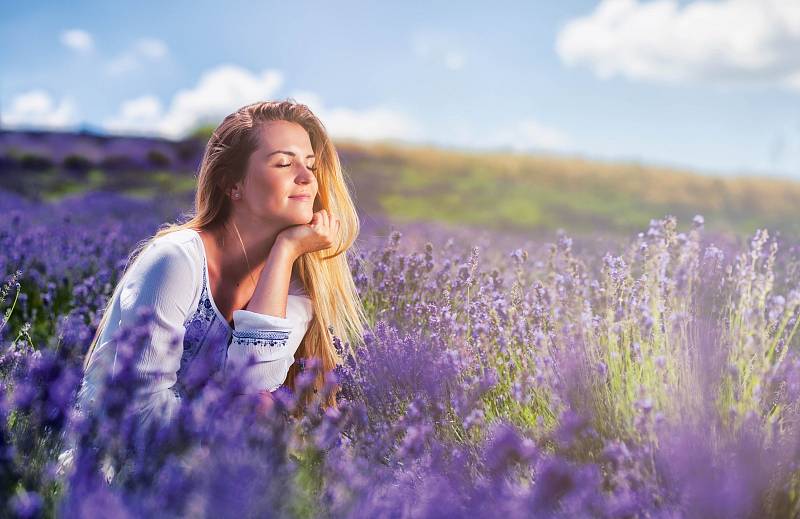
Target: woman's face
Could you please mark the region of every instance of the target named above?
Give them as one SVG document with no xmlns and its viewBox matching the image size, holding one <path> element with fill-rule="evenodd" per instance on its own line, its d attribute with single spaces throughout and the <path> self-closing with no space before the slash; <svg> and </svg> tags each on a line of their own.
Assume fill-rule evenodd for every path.
<svg viewBox="0 0 800 519">
<path fill-rule="evenodd" d="M 236 185 L 241 195 L 237 202 L 255 217 L 274 223 L 285 223 L 286 226 L 309 223 L 313 216 L 314 201 L 317 195 L 318 185 L 315 173 L 312 169 L 316 168 L 316 161 L 308 133 L 299 124 L 286 121 L 270 121 L 261 126 L 258 138 L 258 146 L 249 158 L 244 180 Z M 308 195 L 303 198 L 296 195 Z"/>
</svg>

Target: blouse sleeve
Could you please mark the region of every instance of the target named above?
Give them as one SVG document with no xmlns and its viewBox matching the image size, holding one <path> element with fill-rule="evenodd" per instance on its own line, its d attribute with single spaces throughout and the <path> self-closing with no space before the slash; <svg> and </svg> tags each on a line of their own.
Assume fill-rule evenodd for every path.
<svg viewBox="0 0 800 519">
<path fill-rule="evenodd" d="M 181 244 L 163 240 L 151 243 L 141 254 L 126 279 L 120 293 L 120 326 L 129 326 L 135 323 L 137 316 L 137 309 L 143 306 L 150 306 L 153 310 L 153 320 L 150 339 L 146 346 L 134 356 L 134 371 L 140 384 L 133 405 L 136 412 L 140 415 L 141 423 L 147 423 L 156 418 L 167 421 L 175 417 L 180 403 L 180 398 L 176 389 L 177 374 L 180 364 L 185 330 L 184 323 L 191 310 L 199 273 L 196 265 Z"/>
<path fill-rule="evenodd" d="M 294 361 L 294 355 L 307 329 L 311 316 L 311 298 L 290 295 L 287 302 L 287 317 L 285 318 L 244 310 L 233 311 L 234 328 L 228 352 L 226 370 L 230 372 L 235 370 L 241 378 L 242 392 L 248 394 L 264 391 L 274 391 L 284 382 L 290 366 Z"/>
</svg>

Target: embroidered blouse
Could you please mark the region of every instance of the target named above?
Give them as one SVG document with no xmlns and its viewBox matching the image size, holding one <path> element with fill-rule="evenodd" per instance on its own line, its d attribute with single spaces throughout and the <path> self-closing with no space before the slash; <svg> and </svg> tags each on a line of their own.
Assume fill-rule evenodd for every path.
<svg viewBox="0 0 800 519">
<path fill-rule="evenodd" d="M 78 393 L 76 406 L 82 411 L 88 411 L 95 405 L 99 387 L 108 369 L 114 369 L 115 343 L 111 337 L 119 327 L 135 323 L 138 308 L 146 304 L 154 309 L 151 339 L 144 350 L 135 356 L 134 371 L 143 384 L 138 391 L 134 407 L 143 422 L 156 418 L 168 421 L 175 417 L 181 399 L 196 377 L 209 376 L 207 365 L 224 376 L 235 367 L 245 366 L 243 373 L 243 392 L 275 391 L 284 383 L 296 351 L 307 330 L 313 314 L 312 304 L 299 279 L 293 276 L 290 284 L 285 318 L 244 310 L 234 310 L 232 327 L 218 310 L 209 287 L 208 266 L 204 245 L 199 233 L 191 229 L 182 229 L 157 238 L 142 251 L 121 281 L 123 285 L 108 310 L 111 314 L 90 358 Z"/>
</svg>

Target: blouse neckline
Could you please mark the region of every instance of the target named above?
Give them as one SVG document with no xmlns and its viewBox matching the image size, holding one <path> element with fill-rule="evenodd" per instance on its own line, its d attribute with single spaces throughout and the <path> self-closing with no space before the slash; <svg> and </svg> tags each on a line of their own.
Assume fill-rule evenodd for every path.
<svg viewBox="0 0 800 519">
<path fill-rule="evenodd" d="M 215 303 L 210 285 L 210 279 L 208 275 L 208 270 L 207 257 L 204 243 L 198 231 L 192 228 L 187 228 L 195 234 L 196 238 L 200 243 L 200 248 L 203 259 L 203 265 L 204 269 L 203 276 L 203 281 L 205 285 L 208 298 L 212 308 L 216 314 L 231 333 L 234 329 L 222 314 Z M 288 293 L 287 297 L 303 297 L 308 298 L 308 296 Z M 287 306 L 287 318 L 288 316 L 288 304 Z"/>
<path fill-rule="evenodd" d="M 198 231 L 190 228 L 194 233 L 200 242 L 200 248 L 203 259 L 203 281 L 210 304 L 212 308 L 220 319 L 230 331 L 234 329 L 221 313 L 214 300 L 210 284 L 210 279 L 208 275 L 208 269 L 206 252 L 204 243 Z"/>
</svg>

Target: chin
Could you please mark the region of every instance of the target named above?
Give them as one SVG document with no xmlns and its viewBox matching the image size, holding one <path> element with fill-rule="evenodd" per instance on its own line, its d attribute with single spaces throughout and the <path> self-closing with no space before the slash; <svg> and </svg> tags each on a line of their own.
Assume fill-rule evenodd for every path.
<svg viewBox="0 0 800 519">
<path fill-rule="evenodd" d="M 293 215 L 289 217 L 290 222 L 295 225 L 304 224 L 310 223 L 313 217 L 313 211 L 303 211 L 296 215 Z"/>
</svg>

